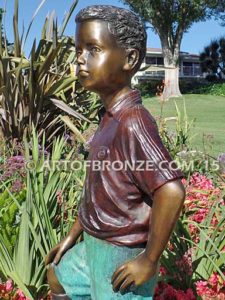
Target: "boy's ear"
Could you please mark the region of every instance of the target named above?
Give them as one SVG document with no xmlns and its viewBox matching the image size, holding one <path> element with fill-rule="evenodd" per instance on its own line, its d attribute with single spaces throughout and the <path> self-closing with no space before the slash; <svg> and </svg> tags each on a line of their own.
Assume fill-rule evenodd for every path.
<svg viewBox="0 0 225 300">
<path fill-rule="evenodd" d="M 123 69 L 127 71 L 131 71 L 135 69 L 135 67 L 137 64 L 139 60 L 139 51 L 137 49 L 133 49 L 134 48 L 130 49 L 127 49 L 126 52 L 126 59 Z"/>
</svg>

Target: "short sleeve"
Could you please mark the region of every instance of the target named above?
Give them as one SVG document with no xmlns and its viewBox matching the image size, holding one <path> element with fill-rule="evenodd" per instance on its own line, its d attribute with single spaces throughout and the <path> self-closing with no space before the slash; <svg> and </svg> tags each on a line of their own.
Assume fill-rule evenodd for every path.
<svg viewBox="0 0 225 300">
<path fill-rule="evenodd" d="M 123 137 L 122 142 L 122 150 L 129 174 L 132 178 L 135 184 L 146 194 L 152 196 L 155 190 L 170 181 L 183 177 L 182 173 L 173 160 L 163 144 L 159 134 L 157 125 L 154 119 L 151 115 L 142 105 L 138 105 L 129 110 L 122 119 L 122 133 Z"/>
</svg>

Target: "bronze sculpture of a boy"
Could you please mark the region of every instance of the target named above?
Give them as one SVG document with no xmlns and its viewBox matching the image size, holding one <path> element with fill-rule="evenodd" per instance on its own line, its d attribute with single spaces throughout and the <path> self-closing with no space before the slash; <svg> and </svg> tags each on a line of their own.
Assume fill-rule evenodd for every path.
<svg viewBox="0 0 225 300">
<path fill-rule="evenodd" d="M 90 163 L 88 168 L 79 209 L 78 217 L 67 236 L 51 250 L 46 259 L 46 264 L 52 263 L 48 271 L 48 277 L 53 299 L 77 299 L 114 300 L 118 299 L 147 300 L 153 299 L 154 288 L 156 283 L 159 260 L 181 211 L 185 195 L 183 186 L 180 180 L 182 173 L 173 167 L 173 163 L 159 136 L 155 121 L 148 111 L 143 107 L 139 91 L 131 89 L 131 78 L 139 68 L 146 52 L 146 34 L 143 24 L 135 14 L 127 10 L 112 6 L 99 5 L 88 7 L 80 11 L 76 17 L 76 36 L 75 40 L 78 66 L 77 71 L 78 77 L 83 87 L 98 94 L 105 109 L 105 113 L 92 140 L 88 159 Z M 78 238 L 84 231 L 84 241 L 76 244 Z"/>
</svg>

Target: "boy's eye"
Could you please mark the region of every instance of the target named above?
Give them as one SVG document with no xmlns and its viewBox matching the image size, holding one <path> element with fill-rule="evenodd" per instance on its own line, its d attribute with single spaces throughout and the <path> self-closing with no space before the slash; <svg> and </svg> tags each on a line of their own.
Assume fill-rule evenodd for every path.
<svg viewBox="0 0 225 300">
<path fill-rule="evenodd" d="M 91 46 L 91 51 L 92 53 L 96 53 L 101 51 L 101 49 L 95 46 L 93 46 L 92 48 Z"/>
</svg>

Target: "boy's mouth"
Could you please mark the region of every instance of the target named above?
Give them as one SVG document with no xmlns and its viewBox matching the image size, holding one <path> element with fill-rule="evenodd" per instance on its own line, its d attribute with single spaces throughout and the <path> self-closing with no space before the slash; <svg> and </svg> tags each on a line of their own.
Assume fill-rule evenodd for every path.
<svg viewBox="0 0 225 300">
<path fill-rule="evenodd" d="M 85 77 L 87 77 L 89 74 L 89 72 L 85 70 L 79 70 L 78 75 Z"/>
</svg>

